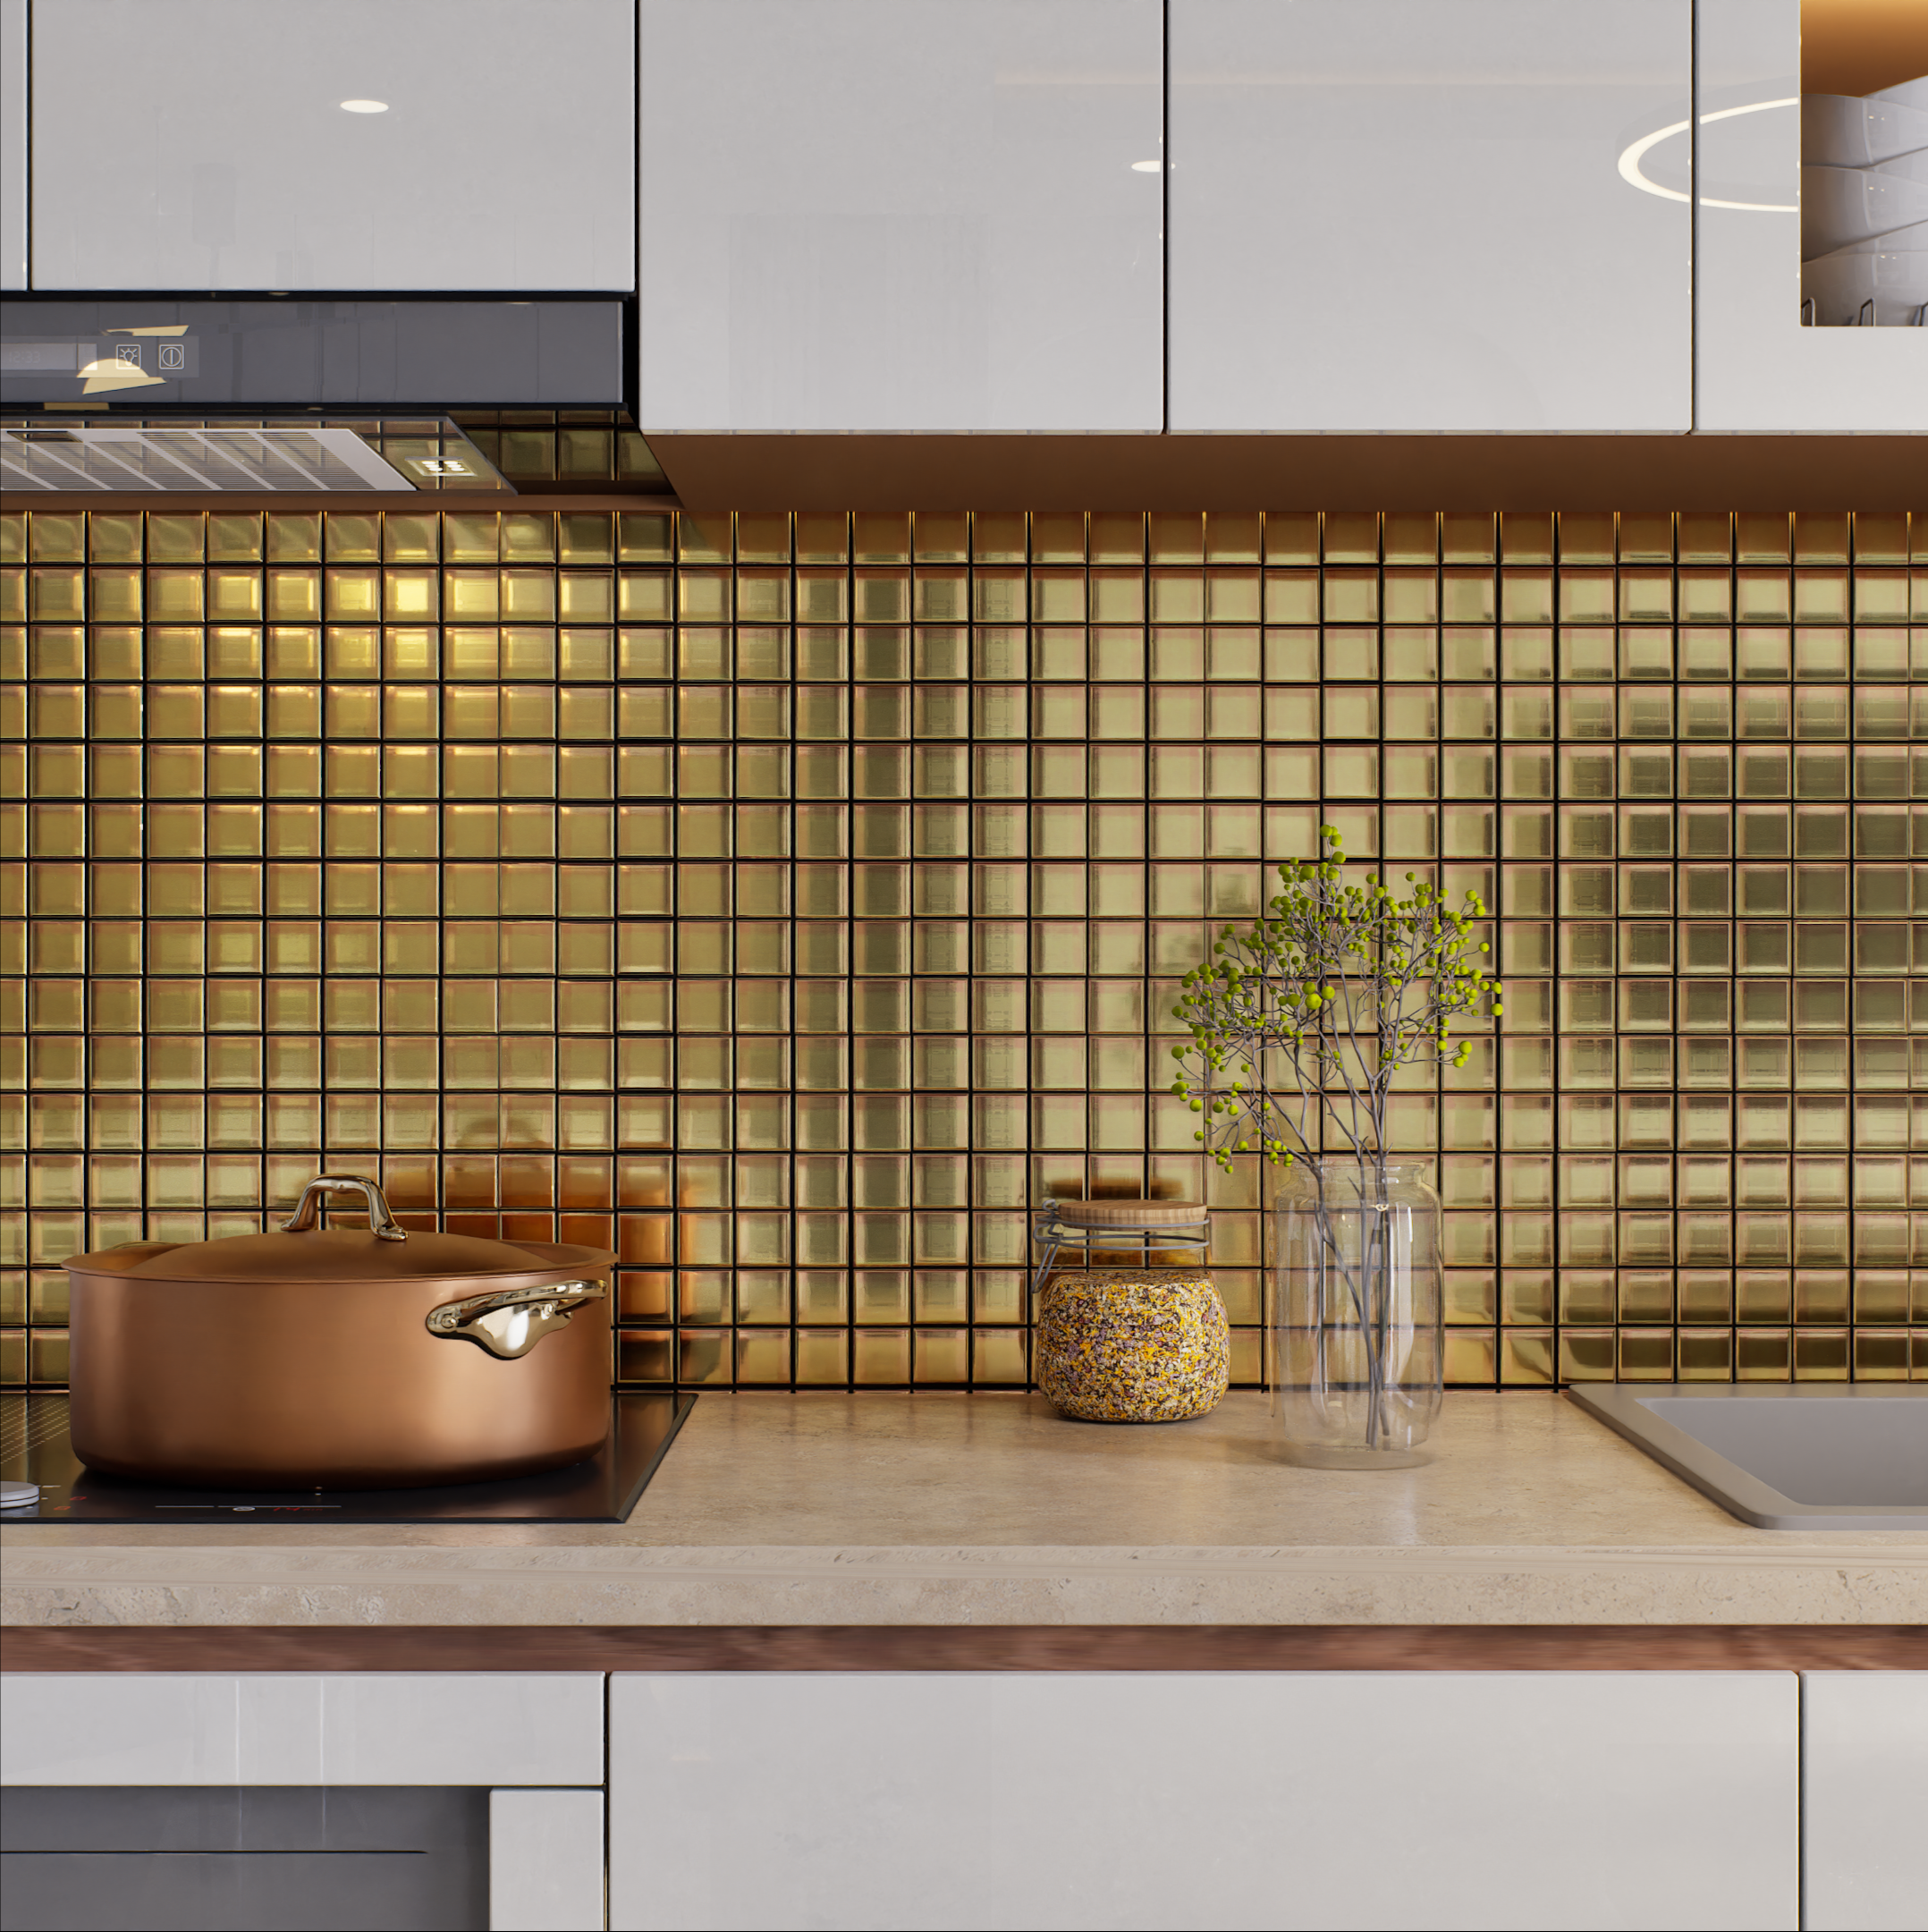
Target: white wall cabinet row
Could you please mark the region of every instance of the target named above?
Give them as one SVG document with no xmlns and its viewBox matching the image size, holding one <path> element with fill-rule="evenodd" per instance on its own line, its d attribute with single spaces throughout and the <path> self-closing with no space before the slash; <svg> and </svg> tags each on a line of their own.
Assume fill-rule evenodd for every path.
<svg viewBox="0 0 1928 1932">
<path fill-rule="evenodd" d="M 1928 1811 L 1928 1673 L 1529 1672 L 1506 1673 L 630 1674 L 11 1674 L 0 1679 L 0 1782 L 17 1786 L 490 1785 L 492 1924 L 532 1932 L 579 1932 L 605 1923 L 605 1802 L 608 1808 L 607 1924 L 639 1928 L 1808 1928 L 1810 1932 L 1886 1932 L 1925 1922 L 1918 1823 Z"/>
<path fill-rule="evenodd" d="M 1699 9 L 1704 206 L 1694 208 L 1695 0 L 640 0 L 640 410 L 646 431 L 688 432 L 1641 433 L 1928 429 L 1928 331 L 1805 329 L 1799 326 L 1799 0 L 1704 0 Z"/>
<path fill-rule="evenodd" d="M 1659 125 L 1690 113 L 1691 5 L 1672 0 L 641 0 L 641 398 L 646 428 L 682 430 L 1685 430 L 1691 423 L 1691 223 L 1687 207 L 1629 190 L 1611 165 L 1615 131 L 1644 114 Z"/>
<path fill-rule="evenodd" d="M 24 286 L 31 123 L 31 285 L 38 290 L 638 291 L 640 418 L 647 432 L 1626 433 L 1928 430 L 1928 330 L 1799 327 L 1799 0 L 1699 0 L 1699 236 L 1689 160 L 1695 102 L 1695 0 L 0 0 L 0 281 Z"/>
</svg>

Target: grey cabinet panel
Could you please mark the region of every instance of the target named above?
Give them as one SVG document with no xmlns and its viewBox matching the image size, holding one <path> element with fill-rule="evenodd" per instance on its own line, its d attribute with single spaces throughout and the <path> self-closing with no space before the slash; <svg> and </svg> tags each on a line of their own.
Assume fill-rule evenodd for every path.
<svg viewBox="0 0 1928 1932">
<path fill-rule="evenodd" d="M 446 1913 L 438 1878 L 420 1854 L 394 1852 L 124 1854 L 75 1852 L 55 1854 L 0 1854 L 0 1929 L 16 1932 L 410 1932 L 486 1927 L 486 1918 Z"/>
<path fill-rule="evenodd" d="M 1161 13 L 1157 0 L 641 0 L 640 425 L 649 430 L 1156 430 L 1161 425 Z"/>
<path fill-rule="evenodd" d="M 1692 7 L 1678 0 L 1172 0 L 1171 17 L 1170 411 L 1173 430 L 1315 432 L 1679 431 L 1691 426 L 1691 220 L 1687 201 L 1640 191 L 1619 173 L 1619 156 L 1645 131 L 1690 117 Z"/>
<path fill-rule="evenodd" d="M 29 101 L 28 0 L 0 0 L 0 290 L 23 290 L 27 284 L 27 212 Z"/>
<path fill-rule="evenodd" d="M 40 0 L 34 13 L 33 280 L 38 289 L 341 290 L 629 290 L 634 279 L 633 13 L 624 0 Z M 385 101 L 385 113 L 343 112 L 349 99 Z"/>
<path fill-rule="evenodd" d="M 1699 428 L 1718 431 L 1928 432 L 1928 329 L 1803 327 L 1800 323 L 1800 0 L 1700 0 L 1700 189 L 1696 347 Z"/>
<path fill-rule="evenodd" d="M 333 1932 L 348 1926 L 363 1932 L 434 1932 L 488 1926 L 488 1792 L 427 1788 L 11 1788 L 0 1796 L 0 1932 L 73 1932 L 98 1927 L 125 1932 Z"/>
</svg>

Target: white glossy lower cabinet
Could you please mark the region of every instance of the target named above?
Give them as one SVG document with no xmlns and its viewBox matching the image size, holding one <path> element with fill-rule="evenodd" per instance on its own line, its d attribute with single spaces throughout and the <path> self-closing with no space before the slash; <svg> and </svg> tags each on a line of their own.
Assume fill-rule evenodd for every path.
<svg viewBox="0 0 1928 1932">
<path fill-rule="evenodd" d="M 1803 1676 L 1803 1926 L 1815 1932 L 1915 1932 L 1928 1924 L 1928 1856 L 1923 1843 L 1928 1826 L 1928 1672 L 1823 1672 Z"/>
<path fill-rule="evenodd" d="M 499 1790 L 491 1791 L 489 1812 L 489 1917 L 491 1932 L 600 1932 L 605 1922 L 604 1825 L 605 1795 L 602 1790 Z"/>
<path fill-rule="evenodd" d="M 1798 1690 L 1788 1672 L 1372 1674 L 635 1674 L 610 1680 L 610 1923 L 613 1928 L 1792 1928 L 1797 1923 Z"/>
<path fill-rule="evenodd" d="M 61 1786 L 323 1785 L 599 1785 L 603 1781 L 603 1678 L 596 1673 L 9 1673 L 0 1679 L 0 1784 Z"/>
</svg>

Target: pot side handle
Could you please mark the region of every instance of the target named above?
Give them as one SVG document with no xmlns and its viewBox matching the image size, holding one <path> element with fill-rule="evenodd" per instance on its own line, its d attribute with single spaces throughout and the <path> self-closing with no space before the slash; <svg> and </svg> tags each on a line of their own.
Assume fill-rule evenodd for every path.
<svg viewBox="0 0 1928 1932">
<path fill-rule="evenodd" d="M 308 1232 L 317 1225 L 323 1199 L 331 1195 L 359 1193 L 364 1199 L 371 1232 L 380 1240 L 398 1242 L 406 1241 L 406 1233 L 396 1222 L 376 1182 L 359 1175 L 321 1176 L 310 1181 L 303 1190 L 292 1215 L 281 1224 L 281 1232 L 294 1233 Z"/>
<path fill-rule="evenodd" d="M 485 1292 L 435 1307 L 425 1318 L 425 1326 L 435 1338 L 469 1340 L 501 1360 L 515 1360 L 529 1352 L 546 1334 L 565 1325 L 582 1305 L 606 1298 L 605 1287 L 600 1281 L 578 1281 Z"/>
</svg>

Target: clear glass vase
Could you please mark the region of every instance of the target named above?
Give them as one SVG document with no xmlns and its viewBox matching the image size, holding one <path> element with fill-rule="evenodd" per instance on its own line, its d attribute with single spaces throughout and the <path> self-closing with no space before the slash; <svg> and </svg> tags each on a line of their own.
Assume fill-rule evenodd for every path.
<svg viewBox="0 0 1928 1932">
<path fill-rule="evenodd" d="M 1273 1415 L 1286 1454 L 1291 1461 L 1337 1468 L 1399 1467 L 1425 1460 L 1420 1452 L 1442 1399 L 1443 1339 L 1440 1252 L 1441 1204 L 1420 1164 L 1346 1157 L 1297 1160 L 1287 1172 L 1273 1207 L 1274 1294 L 1268 1361 Z"/>
</svg>

